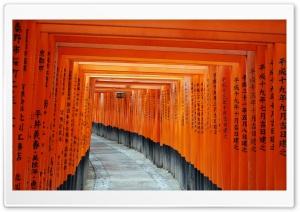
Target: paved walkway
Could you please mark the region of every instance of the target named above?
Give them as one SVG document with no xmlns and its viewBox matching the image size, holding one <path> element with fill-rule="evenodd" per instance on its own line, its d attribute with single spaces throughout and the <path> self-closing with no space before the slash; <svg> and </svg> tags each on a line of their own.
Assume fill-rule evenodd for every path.
<svg viewBox="0 0 300 212">
<path fill-rule="evenodd" d="M 157 167 L 148 159 L 142 154 L 136 151 L 114 141 L 111 141 L 105 138 L 92 134 L 91 138 L 90 157 L 90 164 L 88 174 L 88 178 L 85 186 L 85 190 L 181 190 L 179 184 L 168 171 Z"/>
</svg>

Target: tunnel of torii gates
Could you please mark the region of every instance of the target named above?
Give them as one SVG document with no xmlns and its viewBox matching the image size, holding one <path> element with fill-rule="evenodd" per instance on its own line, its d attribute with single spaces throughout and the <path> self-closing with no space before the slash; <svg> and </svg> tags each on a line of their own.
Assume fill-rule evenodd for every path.
<svg viewBox="0 0 300 212">
<path fill-rule="evenodd" d="M 91 133 L 105 137 L 140 151 L 155 164 L 170 171 L 179 182 L 182 188 L 188 190 L 286 190 L 286 20 L 189 20 L 183 21 L 161 20 L 112 20 L 13 20 L 13 27 L 13 159 L 12 182 L 13 190 L 82 190 L 87 171 Z"/>
</svg>

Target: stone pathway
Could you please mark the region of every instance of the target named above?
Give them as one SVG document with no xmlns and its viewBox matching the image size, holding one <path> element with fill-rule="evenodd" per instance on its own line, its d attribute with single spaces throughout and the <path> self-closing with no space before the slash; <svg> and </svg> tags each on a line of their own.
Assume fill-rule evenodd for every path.
<svg viewBox="0 0 300 212">
<path fill-rule="evenodd" d="M 90 157 L 90 161 L 87 181 L 84 188 L 86 190 L 181 190 L 179 184 L 168 171 L 157 167 L 148 159 L 142 154 L 121 144 L 96 135 L 92 134 L 91 138 Z"/>
</svg>

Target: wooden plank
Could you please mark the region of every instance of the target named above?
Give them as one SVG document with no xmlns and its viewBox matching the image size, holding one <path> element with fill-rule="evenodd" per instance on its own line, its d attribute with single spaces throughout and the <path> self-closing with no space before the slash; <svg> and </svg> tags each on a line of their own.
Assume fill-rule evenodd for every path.
<svg viewBox="0 0 300 212">
<path fill-rule="evenodd" d="M 258 190 L 266 190 L 266 141 L 267 137 L 266 130 L 266 88 L 266 80 L 265 57 L 265 47 L 258 47 L 256 52 L 255 65 L 256 73 L 255 71 L 256 85 L 256 127 L 257 135 L 256 162 L 257 160 L 256 169 L 256 181 Z"/>
<path fill-rule="evenodd" d="M 222 180 L 223 180 L 222 185 L 222 189 L 225 190 L 230 190 L 231 188 L 231 151 L 232 153 L 231 144 L 231 116 L 230 118 L 231 110 L 230 93 L 231 79 L 230 81 L 231 67 L 229 66 L 219 66 L 219 70 L 218 71 L 220 75 L 221 91 L 221 95 L 220 97 L 222 101 L 221 108 L 221 150 L 222 150 L 221 154 L 221 158 Z"/>
<path fill-rule="evenodd" d="M 239 190 L 239 185 L 240 181 L 239 174 L 239 150 L 241 141 L 240 140 L 240 121 L 241 123 L 240 114 L 240 106 L 241 108 L 240 99 L 241 90 L 240 85 L 240 68 L 239 64 L 237 64 L 232 66 L 231 77 L 231 83 L 232 81 L 231 88 L 231 127 L 232 125 L 231 132 L 231 189 L 234 190 Z"/>
<path fill-rule="evenodd" d="M 12 53 L 13 51 L 12 72 L 12 88 L 13 120 L 13 157 L 12 190 L 23 190 L 26 186 L 26 169 L 29 164 L 27 164 L 26 155 L 27 157 L 27 149 L 31 147 L 26 143 L 26 136 L 27 132 L 25 131 L 26 127 L 26 122 L 25 117 L 28 113 L 25 109 L 25 93 L 25 89 L 27 85 L 28 78 L 27 76 L 26 69 L 24 72 L 24 62 L 25 58 L 29 58 L 27 54 L 25 56 L 25 51 L 28 51 L 28 42 L 26 45 L 26 41 L 27 21 L 14 20 L 13 23 L 13 30 L 12 34 L 13 40 Z"/>
<path fill-rule="evenodd" d="M 247 133 L 248 143 L 247 141 L 248 149 L 248 189 L 251 190 L 256 190 L 257 188 L 256 177 L 256 161 L 257 143 L 256 118 L 256 84 L 255 71 L 256 73 L 255 66 L 255 52 L 249 52 L 247 56 L 247 70 L 246 68 L 247 76 L 247 129 Z"/>
<path fill-rule="evenodd" d="M 160 28 L 184 29 L 205 30 L 227 31 L 244 32 L 254 32 L 286 34 L 286 20 L 154 20 L 115 20 L 38 20 L 38 23 L 51 24 L 62 24 L 83 25 L 106 26 L 112 26 L 135 27 Z"/>
<path fill-rule="evenodd" d="M 125 37 L 117 36 L 119 37 L 99 36 L 82 36 L 63 34 L 54 34 L 55 36 L 56 42 L 62 43 L 66 42 L 75 43 L 81 43 L 104 44 L 127 45 L 147 46 L 170 47 L 180 47 L 191 48 L 212 49 L 235 50 L 249 50 L 256 51 L 256 45 L 267 45 L 263 43 L 254 43 L 232 42 L 202 41 L 198 40 L 194 40 L 186 41 L 178 40 L 156 39 L 151 39 L 149 38 L 145 39 L 129 37 Z"/>
<path fill-rule="evenodd" d="M 218 115 L 217 108 L 217 80 L 216 76 L 217 76 L 216 70 L 217 72 L 217 67 L 215 66 L 211 66 L 212 86 L 211 98 L 212 100 L 212 118 L 211 122 L 212 126 L 212 160 L 212 174 L 211 179 L 214 184 L 217 184 L 217 139 L 218 124 L 217 119 L 218 121 L 217 113 Z"/>
<path fill-rule="evenodd" d="M 248 164 L 248 155 L 249 151 L 248 144 L 249 143 L 248 138 L 249 138 L 248 133 L 248 114 L 247 109 L 248 111 L 247 103 L 249 94 L 247 92 L 247 82 L 246 61 L 246 57 L 242 59 L 241 58 L 239 76 L 240 81 L 239 85 L 241 89 L 240 93 L 240 97 L 239 102 L 240 100 L 239 121 L 240 119 L 239 128 L 239 132 L 240 136 L 239 137 L 241 141 L 239 145 L 239 190 L 247 190 L 248 188 Z"/>
<path fill-rule="evenodd" d="M 286 178 L 287 172 L 286 167 L 286 163 L 287 151 L 286 153 L 287 144 L 286 125 L 287 127 L 286 116 L 287 112 L 286 109 L 287 87 L 286 89 L 287 80 L 286 76 L 287 72 L 286 61 L 287 60 L 286 55 L 286 44 L 280 43 L 274 43 L 274 59 L 273 63 L 274 73 L 274 102 L 275 124 L 274 128 L 275 132 L 274 136 L 275 136 L 274 146 L 275 166 L 276 164 L 275 171 L 275 190 L 286 190 L 287 185 L 286 184 Z"/>
<path fill-rule="evenodd" d="M 217 81 L 216 90 L 216 95 L 217 101 L 216 99 L 217 107 L 217 139 L 216 148 L 217 158 L 216 162 L 217 166 L 217 187 L 222 188 L 223 188 L 223 181 L 222 162 L 222 143 L 223 139 L 222 125 L 221 119 L 222 121 L 222 113 L 221 115 L 222 107 L 222 97 L 221 88 L 222 90 L 221 83 L 222 79 L 221 75 L 219 71 L 220 67 L 218 66 L 217 65 L 216 78 L 216 83 Z"/>
<path fill-rule="evenodd" d="M 169 53 L 158 51 L 137 50 L 117 49 L 108 49 L 102 48 L 104 49 L 94 48 L 81 48 L 63 47 L 59 47 L 59 51 L 60 51 L 62 55 L 66 55 L 78 57 L 84 56 L 93 57 L 112 57 L 116 58 L 120 57 L 124 59 L 125 58 L 137 58 L 144 59 L 149 59 L 178 60 L 190 60 L 199 61 L 199 58 L 201 58 L 202 64 L 216 63 L 216 61 L 221 62 L 239 62 L 240 55 L 213 54 L 196 53 L 186 52 L 167 52 Z"/>
<path fill-rule="evenodd" d="M 148 28 L 140 27 L 131 27 L 128 31 L 128 27 L 118 26 L 99 26 L 77 25 L 44 24 L 40 24 L 42 32 L 55 33 L 65 34 L 84 35 L 96 35 L 134 37 L 160 38 L 169 39 L 199 40 L 231 41 L 250 42 L 285 42 L 286 38 L 286 34 L 272 34 L 257 32 L 242 32 L 238 31 L 234 32 L 224 31 L 206 30 L 176 29 Z"/>
<path fill-rule="evenodd" d="M 273 62 L 274 64 L 273 56 L 274 56 L 273 52 L 274 44 L 268 44 L 266 52 L 266 62 L 265 66 L 266 70 L 266 94 L 267 104 L 266 102 L 267 112 L 266 116 L 267 124 L 267 128 L 266 135 L 267 133 L 266 154 L 266 189 L 269 190 L 274 190 L 275 188 L 275 172 L 274 174 L 275 166 L 274 158 L 275 142 L 275 130 L 274 125 L 275 127 L 274 102 L 274 77 Z"/>
</svg>

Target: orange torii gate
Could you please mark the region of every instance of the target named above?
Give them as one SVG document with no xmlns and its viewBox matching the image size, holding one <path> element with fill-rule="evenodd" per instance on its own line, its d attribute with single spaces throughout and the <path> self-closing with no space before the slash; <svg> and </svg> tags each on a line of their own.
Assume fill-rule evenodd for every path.
<svg viewBox="0 0 300 212">
<path fill-rule="evenodd" d="M 158 165 L 170 170 L 179 181 L 184 189 L 263 190 L 286 190 L 286 48 L 285 21 L 223 21 L 224 25 L 214 21 L 155 21 L 137 22 L 117 21 L 28 21 L 24 20 L 13 23 L 13 157 L 13 190 L 24 190 L 81 189 L 85 176 L 89 150 L 89 142 L 91 131 L 105 131 L 112 128 L 121 135 L 121 142 L 140 150 Z M 124 98 L 117 98 L 115 91 L 122 91 L 126 94 Z M 142 150 L 139 142 L 147 148 Z M 144 23 L 152 28 L 143 28 Z"/>
</svg>

